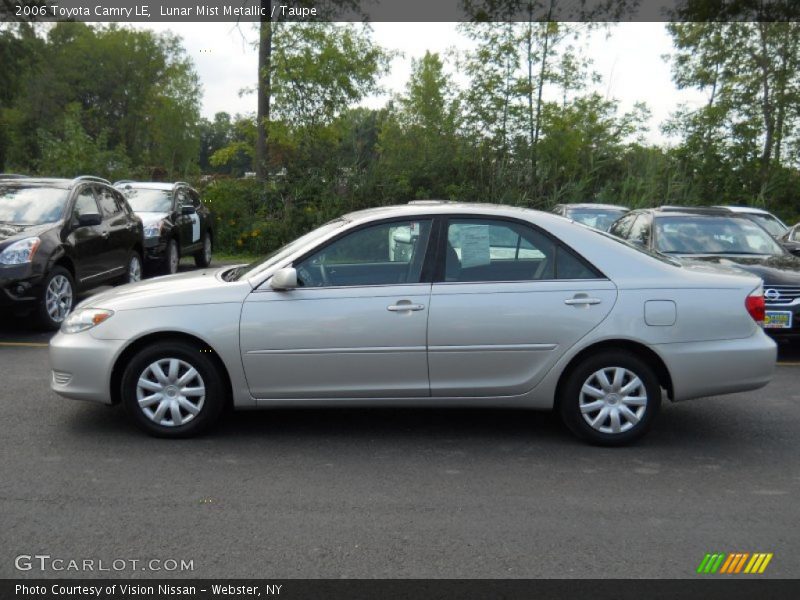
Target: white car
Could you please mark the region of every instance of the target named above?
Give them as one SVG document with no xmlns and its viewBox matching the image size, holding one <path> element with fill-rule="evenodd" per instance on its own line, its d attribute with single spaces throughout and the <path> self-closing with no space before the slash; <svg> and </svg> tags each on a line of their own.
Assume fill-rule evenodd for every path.
<svg viewBox="0 0 800 600">
<path fill-rule="evenodd" d="M 284 406 L 482 406 L 558 410 L 571 430 L 593 442 L 608 445 L 626 443 L 644 434 L 657 414 L 663 394 L 673 401 L 760 388 L 770 382 L 776 359 L 776 344 L 763 333 L 764 303 L 760 280 L 754 276 L 694 271 L 558 216 L 515 207 L 428 202 L 354 212 L 320 227 L 255 264 L 181 274 L 128 285 L 92 297 L 82 303 L 51 342 L 52 389 L 62 396 L 124 406 L 137 425 L 155 436 L 176 437 L 197 434 L 216 422 L 225 404 L 244 409 Z"/>
</svg>

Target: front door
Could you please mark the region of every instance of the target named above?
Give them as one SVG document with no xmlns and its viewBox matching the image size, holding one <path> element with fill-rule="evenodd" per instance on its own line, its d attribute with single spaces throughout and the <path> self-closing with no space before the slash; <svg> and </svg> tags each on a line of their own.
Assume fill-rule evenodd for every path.
<svg viewBox="0 0 800 600">
<path fill-rule="evenodd" d="M 70 226 L 70 234 L 73 256 L 76 272 L 76 279 L 79 286 L 86 287 L 91 287 L 102 279 L 102 275 L 109 261 L 108 252 L 108 236 L 103 224 L 95 225 L 80 225 L 78 220 L 81 215 L 98 215 L 102 220 L 102 214 L 97 203 L 94 187 L 90 185 L 85 185 L 77 191 L 71 211 Z"/>
<path fill-rule="evenodd" d="M 429 396 L 426 333 L 431 284 L 422 280 L 422 270 L 431 229 L 431 221 L 427 219 L 385 221 L 348 232 L 295 263 L 300 286 L 294 290 L 276 291 L 264 284 L 250 295 L 243 307 L 240 335 L 242 358 L 250 390 L 254 397 L 267 399 L 338 398 L 401 398 Z"/>
<path fill-rule="evenodd" d="M 516 221 L 466 218 L 448 220 L 442 280 L 432 286 L 428 333 L 431 392 L 433 397 L 495 397 L 521 395 L 533 389 L 561 356 L 582 337 L 599 324 L 611 310 L 616 298 L 615 286 L 569 249 L 530 226 Z"/>
</svg>

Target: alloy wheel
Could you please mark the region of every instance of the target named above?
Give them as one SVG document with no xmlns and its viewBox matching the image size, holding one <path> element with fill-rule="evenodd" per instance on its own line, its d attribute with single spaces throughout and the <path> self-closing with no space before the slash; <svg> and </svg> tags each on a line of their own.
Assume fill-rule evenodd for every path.
<svg viewBox="0 0 800 600">
<path fill-rule="evenodd" d="M 51 279 L 45 293 L 45 307 L 48 315 L 54 323 L 61 323 L 69 313 L 72 307 L 73 299 L 73 293 L 72 286 L 68 278 L 64 275 L 58 274 Z"/>
<path fill-rule="evenodd" d="M 167 256 L 169 273 L 173 274 L 177 272 L 179 263 L 180 260 L 176 243 L 173 240 L 168 247 L 168 258 Z"/>
<path fill-rule="evenodd" d="M 142 276 L 142 269 L 141 262 L 138 256 L 135 253 L 131 258 L 129 263 L 128 274 L 128 282 L 137 282 L 141 280 Z"/>
</svg>

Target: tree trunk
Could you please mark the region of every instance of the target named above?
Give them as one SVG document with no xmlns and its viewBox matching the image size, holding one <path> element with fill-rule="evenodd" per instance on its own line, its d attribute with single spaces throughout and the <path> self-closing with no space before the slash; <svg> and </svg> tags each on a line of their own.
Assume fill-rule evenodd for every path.
<svg viewBox="0 0 800 600">
<path fill-rule="evenodd" d="M 761 46 L 761 54 L 756 61 L 761 72 L 762 98 L 762 108 L 765 131 L 763 148 L 760 160 L 760 187 L 759 198 L 766 207 L 766 194 L 770 177 L 770 172 L 775 126 L 773 101 L 770 82 L 770 61 L 767 48 L 766 29 L 770 24 L 758 23 Z"/>
<path fill-rule="evenodd" d="M 261 0 L 261 5 L 267 15 L 261 18 L 259 33 L 258 67 L 257 104 L 257 134 L 255 158 L 255 167 L 256 177 L 260 180 L 265 180 L 268 176 L 269 162 L 268 132 L 270 116 L 271 88 L 271 75 L 272 68 L 271 64 L 273 31 L 273 24 L 271 18 L 271 0 Z"/>
</svg>

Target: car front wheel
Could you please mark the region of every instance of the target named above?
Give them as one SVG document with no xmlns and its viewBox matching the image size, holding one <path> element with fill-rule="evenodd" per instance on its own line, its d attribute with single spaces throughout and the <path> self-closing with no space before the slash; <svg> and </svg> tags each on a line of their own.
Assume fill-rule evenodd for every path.
<svg viewBox="0 0 800 600">
<path fill-rule="evenodd" d="M 163 266 L 164 273 L 169 274 L 177 273 L 180 260 L 180 254 L 177 242 L 175 239 L 170 239 L 167 245 Z"/>
<path fill-rule="evenodd" d="M 661 389 L 654 371 L 648 364 L 632 354 L 620 350 L 588 356 L 569 373 L 559 401 L 559 408 L 563 421 L 573 433 L 595 444 L 610 446 L 621 445 L 632 442 L 645 434 L 650 427 L 660 408 Z"/>
<path fill-rule="evenodd" d="M 158 437 L 173 438 L 189 437 L 202 433 L 217 422 L 225 403 L 224 387 L 218 366 L 212 358 L 200 348 L 181 341 L 156 343 L 139 351 L 130 361 L 123 374 L 121 382 L 121 396 L 123 407 L 136 425 L 151 435 Z"/>
<path fill-rule="evenodd" d="M 69 271 L 61 267 L 54 267 L 44 280 L 42 288 L 42 295 L 37 308 L 38 323 L 44 328 L 51 330 L 57 330 L 71 311 L 74 304 L 75 288 L 73 279 Z"/>
</svg>

